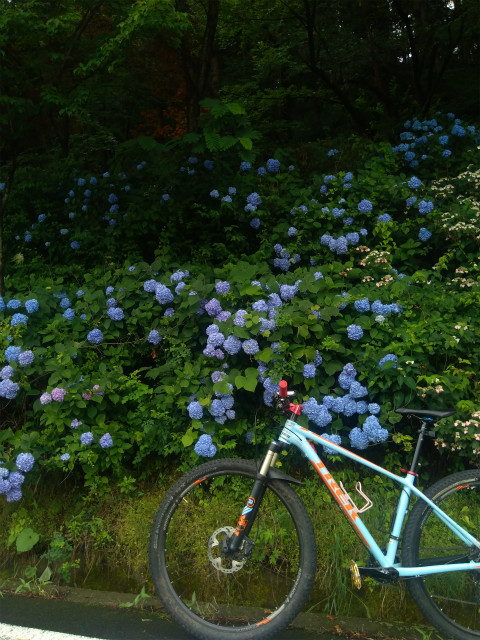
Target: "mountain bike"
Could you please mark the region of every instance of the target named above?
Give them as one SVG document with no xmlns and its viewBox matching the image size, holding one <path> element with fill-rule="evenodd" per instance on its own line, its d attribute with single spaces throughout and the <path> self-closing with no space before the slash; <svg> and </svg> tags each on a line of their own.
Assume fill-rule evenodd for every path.
<svg viewBox="0 0 480 640">
<path fill-rule="evenodd" d="M 415 486 L 416 470 L 423 442 L 438 420 L 453 415 L 454 411 L 400 408 L 396 411 L 420 420 L 419 434 L 410 468 L 397 475 L 297 424 L 303 405 L 291 403 L 294 394 L 283 380 L 274 400 L 279 409 L 288 413 L 279 437 L 269 444 L 265 457 L 258 463 L 235 458 L 212 460 L 189 471 L 170 488 L 157 511 L 150 536 L 149 555 L 151 571 L 157 594 L 172 617 L 192 635 L 203 640 L 263 640 L 282 630 L 299 614 L 306 602 L 314 582 L 316 567 L 316 546 L 313 526 L 306 508 L 293 487 L 303 482 L 275 467 L 280 452 L 297 447 L 310 462 L 370 554 L 369 566 L 359 566 L 352 560 L 350 569 L 355 586 L 360 587 L 362 578 L 367 576 L 382 584 L 403 579 L 420 611 L 441 634 L 456 640 L 480 640 L 480 543 L 478 539 L 480 510 L 480 470 L 462 471 L 445 477 L 423 492 Z M 337 484 L 311 443 L 322 445 L 327 452 L 338 454 L 398 483 L 400 495 L 390 527 L 386 548 L 381 548 L 362 520 L 362 512 L 373 506 L 357 482 L 356 490 L 368 502 L 359 509 L 341 483 Z M 407 517 L 412 494 L 416 500 Z"/>
</svg>

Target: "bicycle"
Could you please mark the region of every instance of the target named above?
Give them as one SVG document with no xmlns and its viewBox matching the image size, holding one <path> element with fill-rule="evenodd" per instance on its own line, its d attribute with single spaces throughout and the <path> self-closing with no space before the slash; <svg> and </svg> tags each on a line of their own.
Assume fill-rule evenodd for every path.
<svg viewBox="0 0 480 640">
<path fill-rule="evenodd" d="M 471 532 L 478 529 L 480 470 L 464 471 L 447 476 L 423 492 L 415 486 L 416 470 L 423 441 L 438 420 L 453 415 L 454 411 L 400 408 L 398 413 L 412 415 L 422 423 L 410 468 L 397 475 L 299 425 L 296 421 L 303 406 L 291 403 L 293 394 L 282 380 L 275 400 L 278 407 L 289 413 L 278 439 L 271 442 L 261 464 L 236 458 L 213 460 L 194 468 L 177 481 L 166 494 L 155 516 L 150 538 L 149 553 L 151 571 L 157 594 L 172 617 L 192 635 L 203 640 L 263 640 L 285 628 L 302 610 L 314 582 L 316 566 L 316 545 L 312 522 L 303 503 L 291 485 L 302 485 L 300 481 L 275 467 L 279 453 L 292 446 L 296 446 L 311 463 L 369 552 L 375 566 L 358 566 L 352 561 L 350 567 L 354 583 L 358 588 L 364 575 L 382 583 L 404 580 L 419 609 L 435 628 L 449 639 L 471 640 L 480 638 L 480 542 Z M 371 503 L 359 509 L 341 484 L 337 483 L 317 454 L 312 442 L 373 470 L 402 485 L 386 548 L 382 550 L 360 517 Z M 407 517 L 411 495 L 417 498 Z M 358 492 L 368 500 L 358 484 Z"/>
</svg>

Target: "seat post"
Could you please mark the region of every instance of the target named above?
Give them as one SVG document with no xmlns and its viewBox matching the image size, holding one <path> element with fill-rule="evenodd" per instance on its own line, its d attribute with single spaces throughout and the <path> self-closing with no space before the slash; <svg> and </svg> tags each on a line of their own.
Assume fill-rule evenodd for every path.
<svg viewBox="0 0 480 640">
<path fill-rule="evenodd" d="M 410 469 L 410 473 L 416 474 L 416 469 L 420 455 L 421 450 L 424 438 L 426 434 L 427 428 L 427 419 L 422 420 L 422 424 L 419 431 L 419 435 L 416 447 L 412 461 Z"/>
</svg>

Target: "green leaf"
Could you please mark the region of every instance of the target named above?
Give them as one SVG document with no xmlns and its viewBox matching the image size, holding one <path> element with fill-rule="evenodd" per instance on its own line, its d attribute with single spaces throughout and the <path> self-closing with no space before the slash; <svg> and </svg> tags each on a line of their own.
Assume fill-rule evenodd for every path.
<svg viewBox="0 0 480 640">
<path fill-rule="evenodd" d="M 30 528 L 24 528 L 19 534 L 16 539 L 16 546 L 18 553 L 26 552 L 31 550 L 39 540 L 39 535 Z"/>
</svg>

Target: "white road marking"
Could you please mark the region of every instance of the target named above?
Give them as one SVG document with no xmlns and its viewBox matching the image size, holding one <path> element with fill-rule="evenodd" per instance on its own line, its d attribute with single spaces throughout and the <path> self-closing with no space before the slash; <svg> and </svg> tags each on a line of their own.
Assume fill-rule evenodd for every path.
<svg viewBox="0 0 480 640">
<path fill-rule="evenodd" d="M 0 640 L 101 640 L 101 639 L 71 634 L 67 634 L 24 627 L 5 624 L 0 624 Z"/>
</svg>

